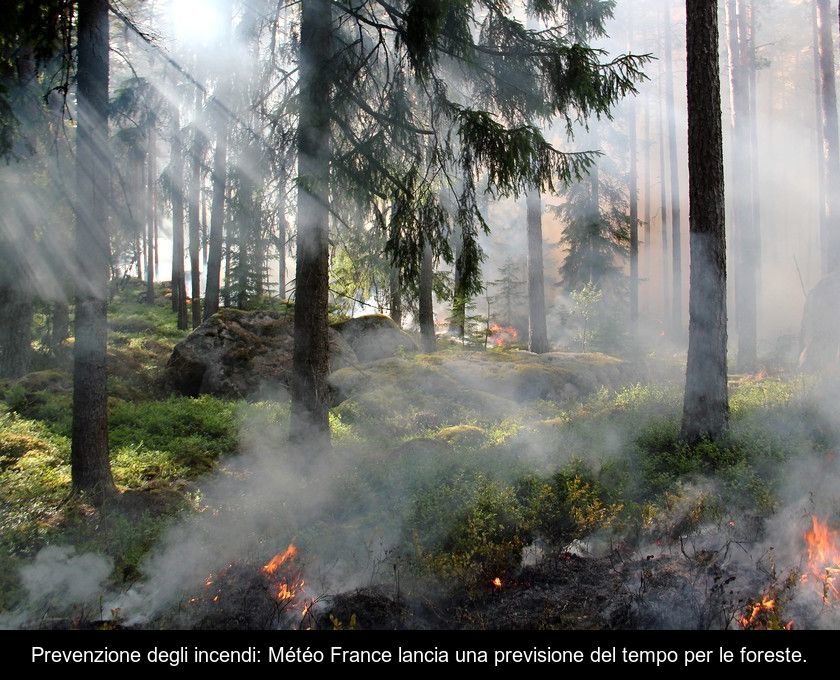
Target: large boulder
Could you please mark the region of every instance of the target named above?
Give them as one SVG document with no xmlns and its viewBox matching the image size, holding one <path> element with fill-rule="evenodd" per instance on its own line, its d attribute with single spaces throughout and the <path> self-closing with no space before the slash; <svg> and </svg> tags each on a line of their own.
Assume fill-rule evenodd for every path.
<svg viewBox="0 0 840 680">
<path fill-rule="evenodd" d="M 223 309 L 204 322 L 175 347 L 167 365 L 167 379 L 174 391 L 190 396 L 205 394 L 236 398 L 252 396 L 261 392 L 270 394 L 287 388 L 291 384 L 293 341 L 293 323 L 291 314 L 267 311 L 247 311 Z M 354 365 L 357 359 L 351 347 L 336 330 L 329 329 L 330 370 Z"/>
<path fill-rule="evenodd" d="M 836 273 L 825 277 L 808 293 L 805 305 L 800 340 L 801 351 L 799 365 L 802 370 L 816 372 L 837 365 L 840 354 L 840 316 L 837 312 L 837 307 L 840 300 L 840 274 Z"/>
<path fill-rule="evenodd" d="M 360 361 L 369 362 L 396 356 L 403 352 L 416 352 L 418 348 L 414 340 L 400 328 L 390 317 L 382 315 L 370 315 L 351 318 L 337 323 L 332 326 L 347 342 L 353 350 Z"/>
</svg>

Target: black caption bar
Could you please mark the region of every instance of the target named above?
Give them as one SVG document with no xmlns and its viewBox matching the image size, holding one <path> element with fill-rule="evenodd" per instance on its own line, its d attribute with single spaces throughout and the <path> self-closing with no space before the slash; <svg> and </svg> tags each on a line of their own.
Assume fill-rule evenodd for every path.
<svg viewBox="0 0 840 680">
<path fill-rule="evenodd" d="M 470 666 L 479 670 L 507 672 L 522 667 L 562 668 L 636 667 L 647 672 L 659 669 L 671 672 L 681 669 L 755 668 L 831 663 L 836 652 L 836 632 L 577 632 L 423 631 L 403 632 L 321 631 L 299 632 L 275 631 L 111 631 L 3 631 L 5 661 L 39 669 L 76 667 L 141 666 L 162 671 L 208 665 L 304 668 L 364 667 L 433 666 Z"/>
</svg>

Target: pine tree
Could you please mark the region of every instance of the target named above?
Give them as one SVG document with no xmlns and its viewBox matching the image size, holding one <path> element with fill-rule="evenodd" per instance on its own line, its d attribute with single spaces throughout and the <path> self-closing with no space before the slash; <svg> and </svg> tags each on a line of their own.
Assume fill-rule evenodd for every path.
<svg viewBox="0 0 840 680">
<path fill-rule="evenodd" d="M 727 431 L 729 415 L 727 373 L 726 258 L 722 118 L 720 88 L 718 13 L 717 1 L 686 0 L 687 20 L 687 75 L 689 142 L 690 260 L 689 343 L 681 436 L 694 443 L 704 437 L 718 439 Z"/>
<path fill-rule="evenodd" d="M 106 359 L 109 244 L 108 216 L 110 177 L 110 154 L 108 137 L 109 28 L 107 0 L 88 0 L 79 5 L 78 28 L 78 79 L 77 176 L 78 186 L 76 236 L 76 255 L 81 276 L 76 297 L 73 391 L 73 415 L 71 445 L 71 476 L 74 491 L 87 494 L 97 503 L 116 492 L 109 463 L 108 436 Z"/>
</svg>

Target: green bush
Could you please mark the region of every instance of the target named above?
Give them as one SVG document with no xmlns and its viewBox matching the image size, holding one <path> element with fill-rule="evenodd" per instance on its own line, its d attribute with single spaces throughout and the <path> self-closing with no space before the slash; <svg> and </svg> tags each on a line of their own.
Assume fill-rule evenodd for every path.
<svg viewBox="0 0 840 680">
<path fill-rule="evenodd" d="M 514 488 L 489 479 L 479 474 L 462 473 L 440 487 L 429 489 L 416 497 L 407 525 L 415 552 L 421 563 L 435 575 L 448 582 L 452 580 L 469 589 L 491 584 L 494 578 L 504 578 L 520 566 L 523 550 L 531 539 L 524 512 Z"/>
<path fill-rule="evenodd" d="M 580 539 L 598 529 L 609 526 L 622 509 L 622 504 L 610 502 L 607 490 L 588 466 L 578 461 L 573 461 L 546 480 L 528 476 L 519 482 L 519 494 L 525 508 L 529 526 L 552 547 L 563 548 L 576 539 Z"/>
</svg>

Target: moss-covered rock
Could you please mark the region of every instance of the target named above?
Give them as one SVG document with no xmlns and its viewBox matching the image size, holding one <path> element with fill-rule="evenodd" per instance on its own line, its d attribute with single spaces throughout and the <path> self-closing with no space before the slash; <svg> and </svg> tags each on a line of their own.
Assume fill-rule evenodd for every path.
<svg viewBox="0 0 840 680">
<path fill-rule="evenodd" d="M 416 352 L 418 348 L 414 340 L 397 325 L 390 317 L 382 315 L 368 315 L 351 318 L 331 325 L 348 343 L 360 361 L 365 362 L 377 360 L 395 356 L 403 352 Z"/>
<path fill-rule="evenodd" d="M 291 315 L 274 311 L 249 311 L 223 309 L 200 325 L 185 339 L 176 345 L 167 365 L 167 378 L 174 391 L 187 396 L 206 394 L 233 398 L 250 397 L 262 392 L 274 392 L 287 389 L 291 381 L 293 342 L 293 323 Z M 356 363 L 356 357 L 352 349 L 338 332 L 330 330 L 330 362 L 332 370 Z"/>
</svg>

